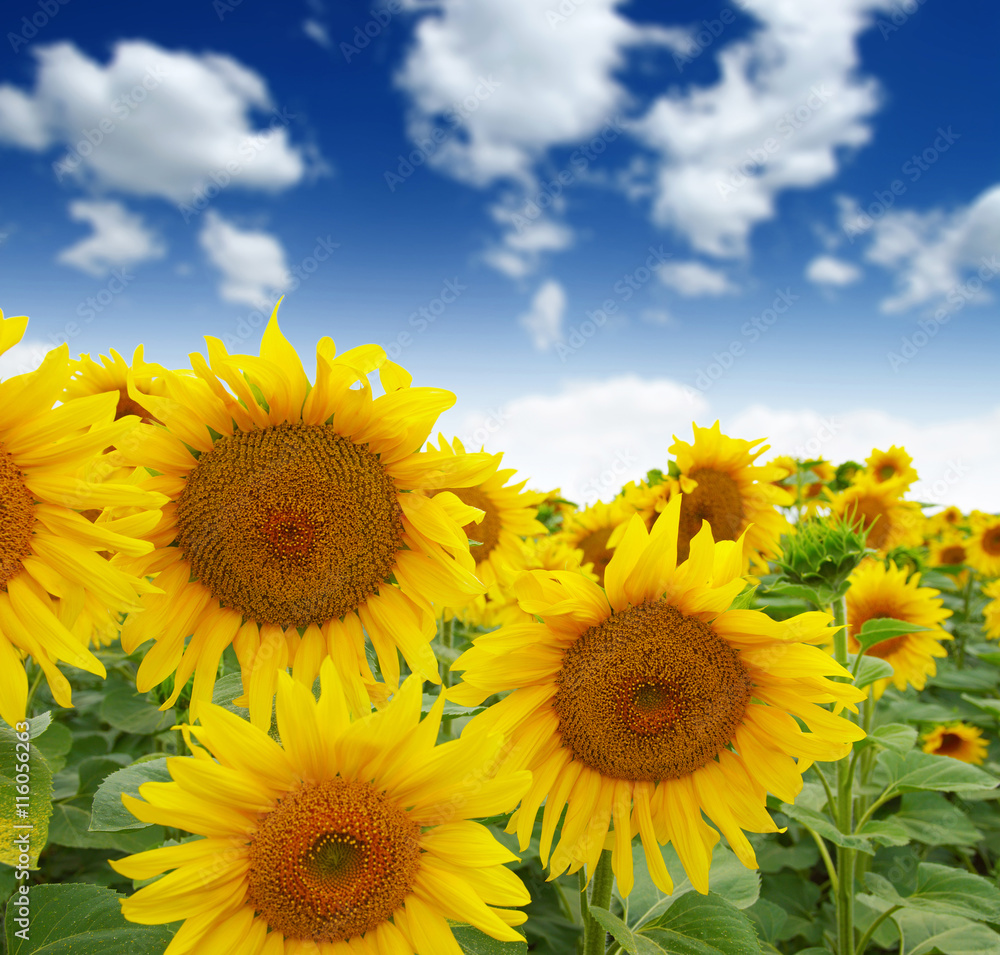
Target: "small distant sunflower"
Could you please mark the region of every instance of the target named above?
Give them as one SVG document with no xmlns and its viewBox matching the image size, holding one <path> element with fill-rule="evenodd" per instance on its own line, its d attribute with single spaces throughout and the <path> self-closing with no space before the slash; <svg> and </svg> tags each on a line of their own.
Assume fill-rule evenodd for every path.
<svg viewBox="0 0 1000 955">
<path fill-rule="evenodd" d="M 983 595 L 991 599 L 983 610 L 984 618 L 984 628 L 987 638 L 994 639 L 1000 639 L 1000 580 L 996 580 L 983 586 L 982 591 Z"/>
<path fill-rule="evenodd" d="M 1000 516 L 976 512 L 971 517 L 970 536 L 968 540 L 968 563 L 986 577 L 1000 577 Z"/>
<path fill-rule="evenodd" d="M 672 493 L 678 493 L 679 489 L 675 480 L 667 478 L 656 483 L 651 483 L 645 480 L 633 482 L 623 487 L 621 497 L 626 511 L 639 513 L 648 531 L 666 505 Z M 617 542 L 617 538 L 624 532 L 627 522 L 619 526 L 619 532 L 610 540 L 613 547 Z"/>
<path fill-rule="evenodd" d="M 123 794 L 124 805 L 140 820 L 187 830 L 204 838 L 129 856 L 109 864 L 127 878 L 146 879 L 174 870 L 121 902 L 124 916 L 134 922 L 153 925 L 185 920 L 164 955 L 194 951 L 238 955 L 292 953 L 334 955 L 462 954 L 445 919 L 471 924 L 498 940 L 524 941 L 511 926 L 525 922 L 526 914 L 508 907 L 528 904 L 531 896 L 504 863 L 517 859 L 473 818 L 509 811 L 530 784 L 527 772 L 495 773 L 502 736 L 462 740 L 435 746 L 444 697 L 421 722 L 421 677 L 410 677 L 384 709 L 351 721 L 334 665 L 329 659 L 321 665 L 321 700 L 285 673 L 278 675 L 277 716 L 280 745 L 260 729 L 218 706 L 201 707 L 201 726 L 184 727 L 195 756 L 167 759 L 173 782 L 142 784 L 139 799 Z"/>
<path fill-rule="evenodd" d="M 72 377 L 66 389 L 67 397 L 81 397 L 109 392 L 118 392 L 115 419 L 134 414 L 147 423 L 156 420 L 150 411 L 130 396 L 128 384 L 130 366 L 117 351 L 112 349 L 109 356 L 99 355 L 99 362 L 84 353 L 70 363 Z M 133 390 L 161 396 L 165 395 L 165 386 L 163 380 L 150 376 L 133 377 Z M 142 347 L 136 349 L 134 360 L 140 365 L 144 363 Z"/>
<path fill-rule="evenodd" d="M 625 523 L 635 511 L 619 498 L 609 503 L 598 502 L 583 509 L 566 514 L 560 531 L 553 537 L 573 549 L 579 549 L 583 555 L 583 566 L 593 571 L 598 583 L 603 583 L 605 570 L 614 552 L 610 539 L 616 528 Z"/>
<path fill-rule="evenodd" d="M 925 536 L 932 537 L 945 531 L 956 530 L 965 524 L 965 519 L 961 510 L 954 506 L 950 506 L 935 514 L 926 518 L 926 525 Z"/>
<path fill-rule="evenodd" d="M 476 565 L 476 574 L 487 587 L 505 581 L 525 568 L 522 540 L 547 534 L 547 528 L 535 518 L 544 494 L 523 490 L 526 480 L 514 485 L 507 484 L 517 472 L 513 469 L 499 469 L 503 454 L 490 455 L 485 478 L 475 485 L 441 489 L 452 493 L 467 505 L 483 511 L 481 520 L 467 524 L 463 529 L 469 539 L 477 542 L 471 552 Z M 450 444 L 439 434 L 439 447 L 429 446 L 428 451 L 432 459 L 436 454 L 446 458 L 466 454 L 465 449 L 458 437 Z"/>
<path fill-rule="evenodd" d="M 893 446 L 887 451 L 873 449 L 872 453 L 866 460 L 866 471 L 876 483 L 887 483 L 895 485 L 901 490 L 907 488 L 919 477 L 912 465 L 913 458 L 901 447 Z"/>
<path fill-rule="evenodd" d="M 924 688 L 927 676 L 936 675 L 935 658 L 946 657 L 947 652 L 939 641 L 953 639 L 941 626 L 942 621 L 951 616 L 951 611 L 944 608 L 937 589 L 919 586 L 919 573 L 907 578 L 907 571 L 891 562 L 888 567 L 881 561 L 866 559 L 852 574 L 846 599 L 849 628 L 849 649 L 855 654 L 860 646 L 854 636 L 868 620 L 890 618 L 929 628 L 889 639 L 869 648 L 865 654 L 886 660 L 894 669 L 893 676 L 873 683 L 873 696 L 877 700 L 891 682 L 902 692 L 909 685 L 920 691 Z"/>
<path fill-rule="evenodd" d="M 691 540 L 701 530 L 702 521 L 707 519 L 717 540 L 745 540 L 746 555 L 756 568 L 766 572 L 767 560 L 780 554 L 780 535 L 792 532 L 792 527 L 776 507 L 792 505 L 794 499 L 790 492 L 772 483 L 782 478 L 786 469 L 771 465 L 756 465 L 755 461 L 769 446 L 755 447 L 765 439 L 747 441 L 722 435 L 718 421 L 708 429 L 693 425 L 694 441 L 692 445 L 676 438 L 669 450 L 674 455 L 680 472 L 679 485 L 683 495 L 678 542 L 678 560 L 686 559 Z"/>
<path fill-rule="evenodd" d="M 864 529 L 868 531 L 867 545 L 883 554 L 897 547 L 913 547 L 921 545 L 923 519 L 920 507 L 916 502 L 904 501 L 899 498 L 900 487 L 889 482 L 877 483 L 868 475 L 858 475 L 851 486 L 833 496 L 830 505 L 833 513 L 840 517 L 861 521 Z"/>
<path fill-rule="evenodd" d="M 952 566 L 965 564 L 968 562 L 969 550 L 965 536 L 958 531 L 945 532 L 938 540 L 931 541 L 929 545 L 929 566 Z"/>
<path fill-rule="evenodd" d="M 948 756 L 964 762 L 979 765 L 985 762 L 988 749 L 988 741 L 984 739 L 981 729 L 960 722 L 956 722 L 945 725 L 938 725 L 930 732 L 924 736 L 923 752 L 943 756 Z"/>
<path fill-rule="evenodd" d="M 152 546 L 139 538 L 155 525 L 163 495 L 121 484 L 92 481 L 88 472 L 101 462 L 103 449 L 123 438 L 137 422 L 135 417 L 114 421 L 115 400 L 108 394 L 62 401 L 70 373 L 67 345 L 48 352 L 37 370 L 0 381 L 0 717 L 12 724 L 24 719 L 28 690 L 23 658 L 30 655 L 43 671 L 54 699 L 62 707 L 72 706 L 70 685 L 55 664 L 62 661 L 103 677 L 106 669 L 87 647 L 95 618 L 139 610 L 139 595 L 155 589 L 143 580 L 113 566 L 98 553 L 106 550 L 135 556 L 148 553 Z M 29 319 L 23 316 L 5 319 L 0 311 L 0 355 L 22 340 Z M 79 511 L 120 505 L 135 508 L 136 514 L 121 520 L 92 525 Z"/>
<path fill-rule="evenodd" d="M 299 358 L 272 316 L 261 340 L 261 357 L 228 354 L 219 339 L 207 338 L 209 359 L 191 354 L 195 376 L 182 376 L 157 366 L 135 366 L 133 376 L 156 375 L 164 380 L 165 397 L 140 393 L 130 379 L 128 392 L 162 423 L 138 426 L 140 440 L 128 448 L 130 463 L 153 470 L 143 485 L 170 497 L 150 538 L 156 551 L 134 564 L 141 573 L 154 573 L 163 594 L 145 599 L 146 612 L 126 621 L 121 642 L 128 652 L 150 638 L 156 641 L 141 663 L 136 682 L 142 693 L 175 673 L 174 692 L 163 706 L 171 705 L 193 672 L 192 706 L 210 701 L 219 658 L 231 642 L 239 658 L 250 709 L 264 720 L 279 672 L 291 665 L 296 678 L 311 686 L 323 659 L 330 655 L 344 674 L 357 674 L 351 690 L 353 706 L 368 704 L 360 683 L 373 681 L 365 656 L 365 633 L 373 643 L 386 683 L 393 689 L 399 681 L 398 649 L 413 671 L 437 682 L 437 664 L 429 643 L 436 628 L 432 604 L 456 606 L 482 591 L 463 526 L 481 514 L 451 494 L 428 495 L 428 490 L 477 484 L 491 472 L 487 455 L 432 456 L 419 451 L 439 413 L 454 402 L 453 394 L 436 388 L 410 386 L 411 377 L 377 346 L 361 346 L 338 356 L 329 337 L 317 344 L 317 382 L 310 384 Z M 367 376 L 377 368 L 386 394 L 374 399 Z"/>
<path fill-rule="evenodd" d="M 744 586 L 743 540 L 714 542 L 707 522 L 691 542 L 689 559 L 678 564 L 677 543 L 683 504 L 674 496 L 649 534 L 636 514 L 606 569 L 604 589 L 575 572 L 536 571 L 523 574 L 514 586 L 522 609 L 545 622 L 525 622 L 478 637 L 454 665 L 465 681 L 447 691 L 454 701 L 473 706 L 494 693 L 514 690 L 467 725 L 462 739 L 491 731 L 511 733 L 509 760 L 532 771 L 533 783 L 509 827 L 527 847 L 538 810 L 545 801 L 539 853 L 548 866 L 555 828 L 566 803 L 569 807 L 551 862 L 552 877 L 586 864 L 592 874 L 613 822 L 613 868 L 623 896 L 633 887 L 631 837 L 639 833 L 653 881 L 668 895 L 673 887 L 658 846 L 672 842 L 695 889 L 706 893 L 712 848 L 720 835 L 702 820 L 703 811 L 723 833 L 744 865 L 756 867 L 754 852 L 742 831 L 777 832 L 765 808 L 766 791 L 791 802 L 802 788 L 803 761 L 840 759 L 864 732 L 817 704 L 837 702 L 853 706 L 865 692 L 825 677 L 848 673 L 819 648 L 805 645 L 829 639 L 830 615 L 812 611 L 778 623 L 759 611 L 727 609 Z M 794 716 L 802 719 L 812 732 L 803 732 Z"/>
</svg>

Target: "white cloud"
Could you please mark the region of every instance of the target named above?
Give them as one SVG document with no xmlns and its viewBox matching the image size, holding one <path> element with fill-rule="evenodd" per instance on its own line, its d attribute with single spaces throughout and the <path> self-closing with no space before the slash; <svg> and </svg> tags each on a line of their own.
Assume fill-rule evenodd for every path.
<svg viewBox="0 0 1000 955">
<path fill-rule="evenodd" d="M 728 278 L 722 270 L 712 268 L 696 261 L 665 263 L 657 271 L 660 279 L 664 284 L 685 296 L 717 296 L 736 293 L 739 289 Z"/>
<path fill-rule="evenodd" d="M 165 247 L 157 235 L 146 227 L 139 215 L 130 212 L 120 203 L 113 201 L 94 201 L 76 200 L 69 205 L 70 217 L 75 221 L 88 222 L 94 230 L 92 234 L 59 253 L 57 261 L 96 276 L 103 276 L 113 268 L 130 266 L 149 259 L 161 258 L 165 253 Z"/>
<path fill-rule="evenodd" d="M 573 231 L 563 224 L 544 217 L 531 221 L 518 216 L 507 207 L 499 205 L 491 209 L 494 220 L 505 227 L 500 242 L 493 245 L 483 253 L 483 259 L 489 265 L 512 278 L 522 278 L 536 271 L 540 267 L 542 255 L 547 252 L 561 251 L 571 246 L 574 239 Z"/>
<path fill-rule="evenodd" d="M 883 312 L 896 313 L 921 305 L 938 304 L 945 300 L 952 305 L 972 301 L 990 301 L 993 295 L 983 288 L 982 279 L 992 280 L 1000 269 L 996 263 L 1000 256 L 1000 185 L 994 185 L 983 192 L 967 206 L 951 212 L 937 209 L 922 213 L 911 210 L 892 209 L 874 221 L 851 200 L 840 203 L 843 228 L 852 235 L 867 231 L 872 239 L 865 252 L 865 258 L 895 273 L 898 292 L 879 303 Z"/>
<path fill-rule="evenodd" d="M 27 373 L 38 368 L 51 346 L 41 341 L 23 340 L 0 355 L 0 380 Z"/>
<path fill-rule="evenodd" d="M 291 279 L 283 247 L 275 237 L 263 231 L 242 230 L 224 219 L 213 210 L 206 212 L 205 224 L 199 236 L 199 241 L 208 258 L 223 274 L 218 292 L 224 301 L 243 303 L 257 307 L 263 302 L 271 303 L 289 283 Z"/>
<path fill-rule="evenodd" d="M 327 28 L 317 20 L 311 18 L 304 21 L 302 25 L 303 30 L 306 35 L 320 46 L 327 48 L 331 47 L 331 42 Z"/>
<path fill-rule="evenodd" d="M 825 285 L 845 286 L 857 281 L 862 277 L 862 271 L 854 264 L 841 260 L 829 255 L 822 255 L 813 259 L 808 265 L 805 273 L 807 278 L 814 283 Z"/>
<path fill-rule="evenodd" d="M 567 303 L 565 290 L 559 282 L 549 279 L 541 285 L 532 299 L 529 311 L 521 315 L 517 321 L 530 333 L 534 346 L 539 350 L 544 351 L 549 349 L 562 339 L 562 325 Z"/>
<path fill-rule="evenodd" d="M 117 42 L 108 64 L 96 62 L 68 41 L 32 49 L 38 61 L 34 91 L 27 93 L 9 84 L 0 85 L 0 142 L 35 151 L 59 148 L 67 150 L 53 162 L 58 180 L 70 176 L 93 185 L 142 196 L 159 196 L 175 202 L 190 201 L 215 176 L 229 176 L 233 185 L 245 189 L 282 190 L 300 181 L 308 170 L 302 151 L 290 145 L 287 124 L 295 115 L 275 109 L 263 77 L 226 55 L 169 51 L 148 41 Z"/>
<path fill-rule="evenodd" d="M 774 217 L 776 195 L 784 189 L 815 186 L 837 173 L 837 149 L 864 145 L 872 135 L 864 120 L 879 107 L 876 82 L 858 76 L 857 38 L 870 22 L 870 11 L 888 8 L 888 0 L 846 0 L 825 4 L 805 4 L 779 0 L 747 0 L 739 6 L 761 24 L 748 37 L 722 46 L 717 56 L 720 78 L 710 85 L 671 90 L 657 99 L 632 130 L 660 156 L 655 176 L 654 220 L 685 235 L 697 250 L 721 257 L 742 256 L 752 226 Z"/>
</svg>

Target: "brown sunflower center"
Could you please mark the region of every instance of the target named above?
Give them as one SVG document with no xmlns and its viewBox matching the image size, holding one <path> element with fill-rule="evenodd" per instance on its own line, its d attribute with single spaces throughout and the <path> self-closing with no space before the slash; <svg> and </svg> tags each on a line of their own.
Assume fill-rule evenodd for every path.
<svg viewBox="0 0 1000 955">
<path fill-rule="evenodd" d="M 690 478 L 697 482 L 697 487 L 691 493 L 682 495 L 678 536 L 678 561 L 684 561 L 689 555 L 690 541 L 701 529 L 703 520 L 709 521 L 715 541 L 737 540 L 744 521 L 743 503 L 739 485 L 730 475 L 711 468 L 697 468 L 690 473 Z"/>
<path fill-rule="evenodd" d="M 607 777 L 635 780 L 652 780 L 682 777 L 703 767 L 728 745 L 743 720 L 751 697 L 752 683 L 736 651 L 704 623 L 661 601 L 628 609 L 585 631 L 567 651 L 557 680 L 558 688 L 553 704 L 557 714 L 562 741 L 574 756 Z"/>
<path fill-rule="evenodd" d="M 897 470 L 895 466 L 891 464 L 883 464 L 878 470 L 878 476 L 880 481 L 883 482 L 892 478 L 897 474 Z"/>
<path fill-rule="evenodd" d="M 339 618 L 356 609 L 389 578 L 402 542 L 402 516 L 394 483 L 374 454 L 323 425 L 280 425 L 221 437 L 210 451 L 203 453 L 189 475 L 177 507 L 177 540 L 196 577 L 225 605 L 256 621 L 299 627 Z"/>
<path fill-rule="evenodd" d="M 950 755 L 961 750 L 963 743 L 962 737 L 955 733 L 946 732 L 942 736 L 941 741 L 935 752 L 940 755 Z"/>
<path fill-rule="evenodd" d="M 990 556 L 1000 556 L 1000 524 L 986 530 L 981 539 L 981 545 L 983 550 Z"/>
<path fill-rule="evenodd" d="M 881 499 L 873 496 L 863 495 L 858 497 L 854 503 L 852 516 L 854 521 L 861 520 L 863 529 L 868 532 L 867 541 L 868 546 L 880 550 L 884 549 L 890 537 L 891 524 L 889 515 Z"/>
<path fill-rule="evenodd" d="M 23 559 L 30 554 L 30 543 L 34 521 L 34 500 L 24 481 L 23 475 L 10 454 L 0 441 L 0 592 L 6 592 L 6 583 L 21 571 Z"/>
<path fill-rule="evenodd" d="M 577 546 L 583 553 L 583 563 L 593 563 L 593 573 L 597 575 L 597 583 L 603 587 L 604 577 L 607 566 L 614 554 L 613 550 L 608 548 L 607 543 L 614 528 L 610 527 L 603 527 L 589 533 L 578 542 Z"/>
<path fill-rule="evenodd" d="M 966 550 L 964 546 L 955 544 L 943 547 L 940 553 L 940 563 L 944 565 L 956 565 L 964 563 L 966 559 Z"/>
<path fill-rule="evenodd" d="M 256 911 L 265 918 L 270 929 L 290 938 L 329 942 L 342 941 L 365 933 L 388 919 L 398 909 L 412 888 L 420 863 L 419 826 L 408 818 L 407 814 L 368 783 L 335 779 L 306 786 L 284 797 L 272 811 L 263 816 L 251 844 L 247 896 Z"/>
<path fill-rule="evenodd" d="M 467 539 L 478 542 L 470 548 L 476 564 L 485 561 L 498 544 L 502 525 L 499 512 L 485 492 L 475 486 L 469 488 L 450 488 L 442 489 L 455 494 L 463 503 L 484 510 L 484 517 L 480 523 L 471 522 L 463 526 Z"/>
</svg>

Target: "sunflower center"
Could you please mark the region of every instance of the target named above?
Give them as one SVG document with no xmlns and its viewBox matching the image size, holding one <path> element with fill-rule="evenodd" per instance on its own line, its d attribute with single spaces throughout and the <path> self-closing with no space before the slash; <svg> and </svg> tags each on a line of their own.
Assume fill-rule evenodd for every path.
<svg viewBox="0 0 1000 955">
<path fill-rule="evenodd" d="M 936 753 L 940 755 L 950 755 L 958 751 L 962 748 L 963 740 L 958 734 L 952 733 L 944 733 L 937 748 Z"/>
<path fill-rule="evenodd" d="M 896 468 L 891 464 L 883 464 L 878 471 L 879 480 L 883 482 L 890 479 L 896 475 Z"/>
<path fill-rule="evenodd" d="M 247 899 L 266 920 L 270 929 L 290 938 L 330 942 L 341 941 L 364 934 L 388 919 L 400 907 L 412 887 L 419 867 L 419 827 L 406 813 L 367 783 L 338 778 L 305 786 L 282 799 L 275 809 L 263 816 L 251 844 Z"/>
<path fill-rule="evenodd" d="M 30 543 L 34 521 L 34 500 L 24 481 L 24 476 L 0 441 L 0 592 L 6 592 L 6 583 L 21 571 L 23 559 L 30 554 Z"/>
<path fill-rule="evenodd" d="M 982 549 L 991 556 L 1000 556 L 1000 524 L 989 529 L 982 535 L 981 542 Z"/>
<path fill-rule="evenodd" d="M 711 468 L 697 468 L 690 473 L 690 478 L 697 482 L 697 487 L 691 493 L 682 495 L 678 536 L 678 561 L 684 561 L 689 555 L 690 541 L 701 529 L 703 520 L 708 520 L 715 541 L 736 540 L 742 527 L 744 518 L 742 497 L 737 482 L 729 475 Z"/>
<path fill-rule="evenodd" d="M 280 425 L 221 437 L 210 451 L 203 453 L 189 475 L 177 507 L 177 541 L 194 574 L 225 605 L 256 621 L 299 627 L 343 617 L 369 598 L 389 577 L 402 544 L 402 517 L 393 482 L 374 453 L 322 425 Z"/>
<path fill-rule="evenodd" d="M 868 532 L 867 537 L 867 545 L 879 550 L 883 550 L 889 538 L 891 527 L 889 518 L 885 508 L 880 499 L 869 496 L 861 496 L 856 499 L 853 517 L 854 521 L 861 519 L 863 529 Z"/>
<path fill-rule="evenodd" d="M 471 552 L 476 564 L 481 563 L 487 559 L 499 542 L 501 523 L 499 512 L 485 493 L 477 487 L 451 488 L 442 489 L 455 494 L 464 504 L 484 510 L 484 517 L 480 523 L 471 522 L 463 526 L 463 530 L 469 540 L 479 542 L 471 547 Z"/>
<path fill-rule="evenodd" d="M 553 704 L 557 714 L 562 742 L 575 756 L 606 777 L 635 780 L 652 780 L 683 777 L 702 767 L 729 745 L 750 701 L 752 685 L 736 651 L 705 623 L 660 601 L 628 609 L 585 631 L 567 651 L 557 680 L 558 688 Z"/>
<path fill-rule="evenodd" d="M 579 541 L 576 546 L 584 553 L 583 563 L 593 563 L 593 572 L 597 577 L 597 583 L 603 586 L 604 577 L 607 566 L 615 552 L 607 547 L 607 543 L 614 528 L 610 527 L 603 527 L 589 533 Z"/>
<path fill-rule="evenodd" d="M 956 565 L 964 563 L 966 558 L 966 550 L 964 546 L 960 545 L 950 545 L 942 549 L 940 553 L 940 562 L 944 565 Z"/>
</svg>

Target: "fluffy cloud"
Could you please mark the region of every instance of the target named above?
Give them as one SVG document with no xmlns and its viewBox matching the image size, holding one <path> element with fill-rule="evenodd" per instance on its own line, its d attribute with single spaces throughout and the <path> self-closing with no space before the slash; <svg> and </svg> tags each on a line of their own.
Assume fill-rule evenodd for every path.
<svg viewBox="0 0 1000 955">
<path fill-rule="evenodd" d="M 698 261 L 687 261 L 689 262 L 666 263 L 657 270 L 660 279 L 664 284 L 685 296 L 691 297 L 700 296 L 717 296 L 736 293 L 738 289 L 728 278 L 723 271 L 709 267 Z"/>
<path fill-rule="evenodd" d="M 544 217 L 531 221 L 518 217 L 505 206 L 495 206 L 492 211 L 493 219 L 505 228 L 500 241 L 483 252 L 483 259 L 489 265 L 512 278 L 522 278 L 536 271 L 540 264 L 542 255 L 547 252 L 561 251 L 572 245 L 574 237 L 572 230 L 560 223 Z"/>
<path fill-rule="evenodd" d="M 947 302 L 949 306 L 960 306 L 967 301 L 990 301 L 993 295 L 983 287 L 983 282 L 994 280 L 1000 268 L 1000 184 L 986 190 L 967 206 L 948 213 L 939 209 L 923 213 L 910 210 L 892 209 L 875 221 L 850 200 L 840 203 L 843 228 L 852 235 L 866 233 L 871 237 L 864 258 L 895 273 L 898 292 L 879 303 L 883 312 L 896 313 L 918 306 Z"/>
<path fill-rule="evenodd" d="M 841 260 L 829 255 L 822 255 L 813 259 L 807 266 L 805 274 L 810 281 L 822 285 L 845 286 L 857 281 L 862 277 L 862 271 L 854 264 Z"/>
<path fill-rule="evenodd" d="M 27 92 L 8 84 L 0 85 L 0 142 L 39 152 L 58 148 L 66 150 L 52 165 L 60 182 L 68 176 L 89 184 L 142 196 L 159 196 L 175 202 L 190 201 L 215 177 L 247 189 L 280 190 L 298 183 L 308 170 L 302 151 L 290 145 L 287 125 L 295 116 L 275 108 L 263 78 L 229 56 L 169 51 L 146 41 L 117 42 L 107 65 L 96 62 L 68 41 L 32 49 L 38 61 L 34 91 Z"/>
<path fill-rule="evenodd" d="M 550 279 L 543 283 L 533 297 L 529 311 L 519 317 L 518 321 L 529 333 L 536 348 L 542 351 L 548 350 L 563 338 L 562 325 L 566 308 L 566 293 L 560 282 Z"/>
<path fill-rule="evenodd" d="M 96 276 L 103 276 L 113 268 L 130 266 L 149 259 L 162 258 L 166 248 L 156 234 L 146 227 L 139 215 L 130 212 L 120 203 L 112 201 L 91 201 L 77 200 L 69 205 L 70 217 L 75 221 L 89 222 L 93 230 L 92 234 L 59 253 L 57 261 Z"/>
<path fill-rule="evenodd" d="M 30 372 L 38 368 L 51 346 L 41 341 L 23 340 L 0 355 L 0 380 Z"/>
<path fill-rule="evenodd" d="M 224 219 L 213 210 L 208 210 L 204 226 L 199 235 L 199 242 L 211 262 L 222 274 L 219 293 L 223 300 L 258 307 L 265 302 L 270 305 L 291 280 L 284 249 L 275 237 L 263 231 L 242 230 Z"/>
<path fill-rule="evenodd" d="M 633 128 L 635 132 L 659 157 L 654 177 L 653 219 L 684 234 L 698 251 L 722 257 L 744 255 L 750 229 L 775 215 L 775 197 L 783 189 L 811 187 L 829 179 L 838 171 L 836 149 L 864 145 L 872 134 L 864 121 L 880 104 L 875 82 L 858 76 L 857 36 L 870 24 L 870 11 L 888 8 L 888 0 L 847 0 L 826 4 L 799 4 L 781 0 L 747 0 L 739 6 L 760 24 L 747 38 L 721 45 L 717 56 L 720 78 L 711 85 L 673 89 L 658 98 Z"/>
</svg>

